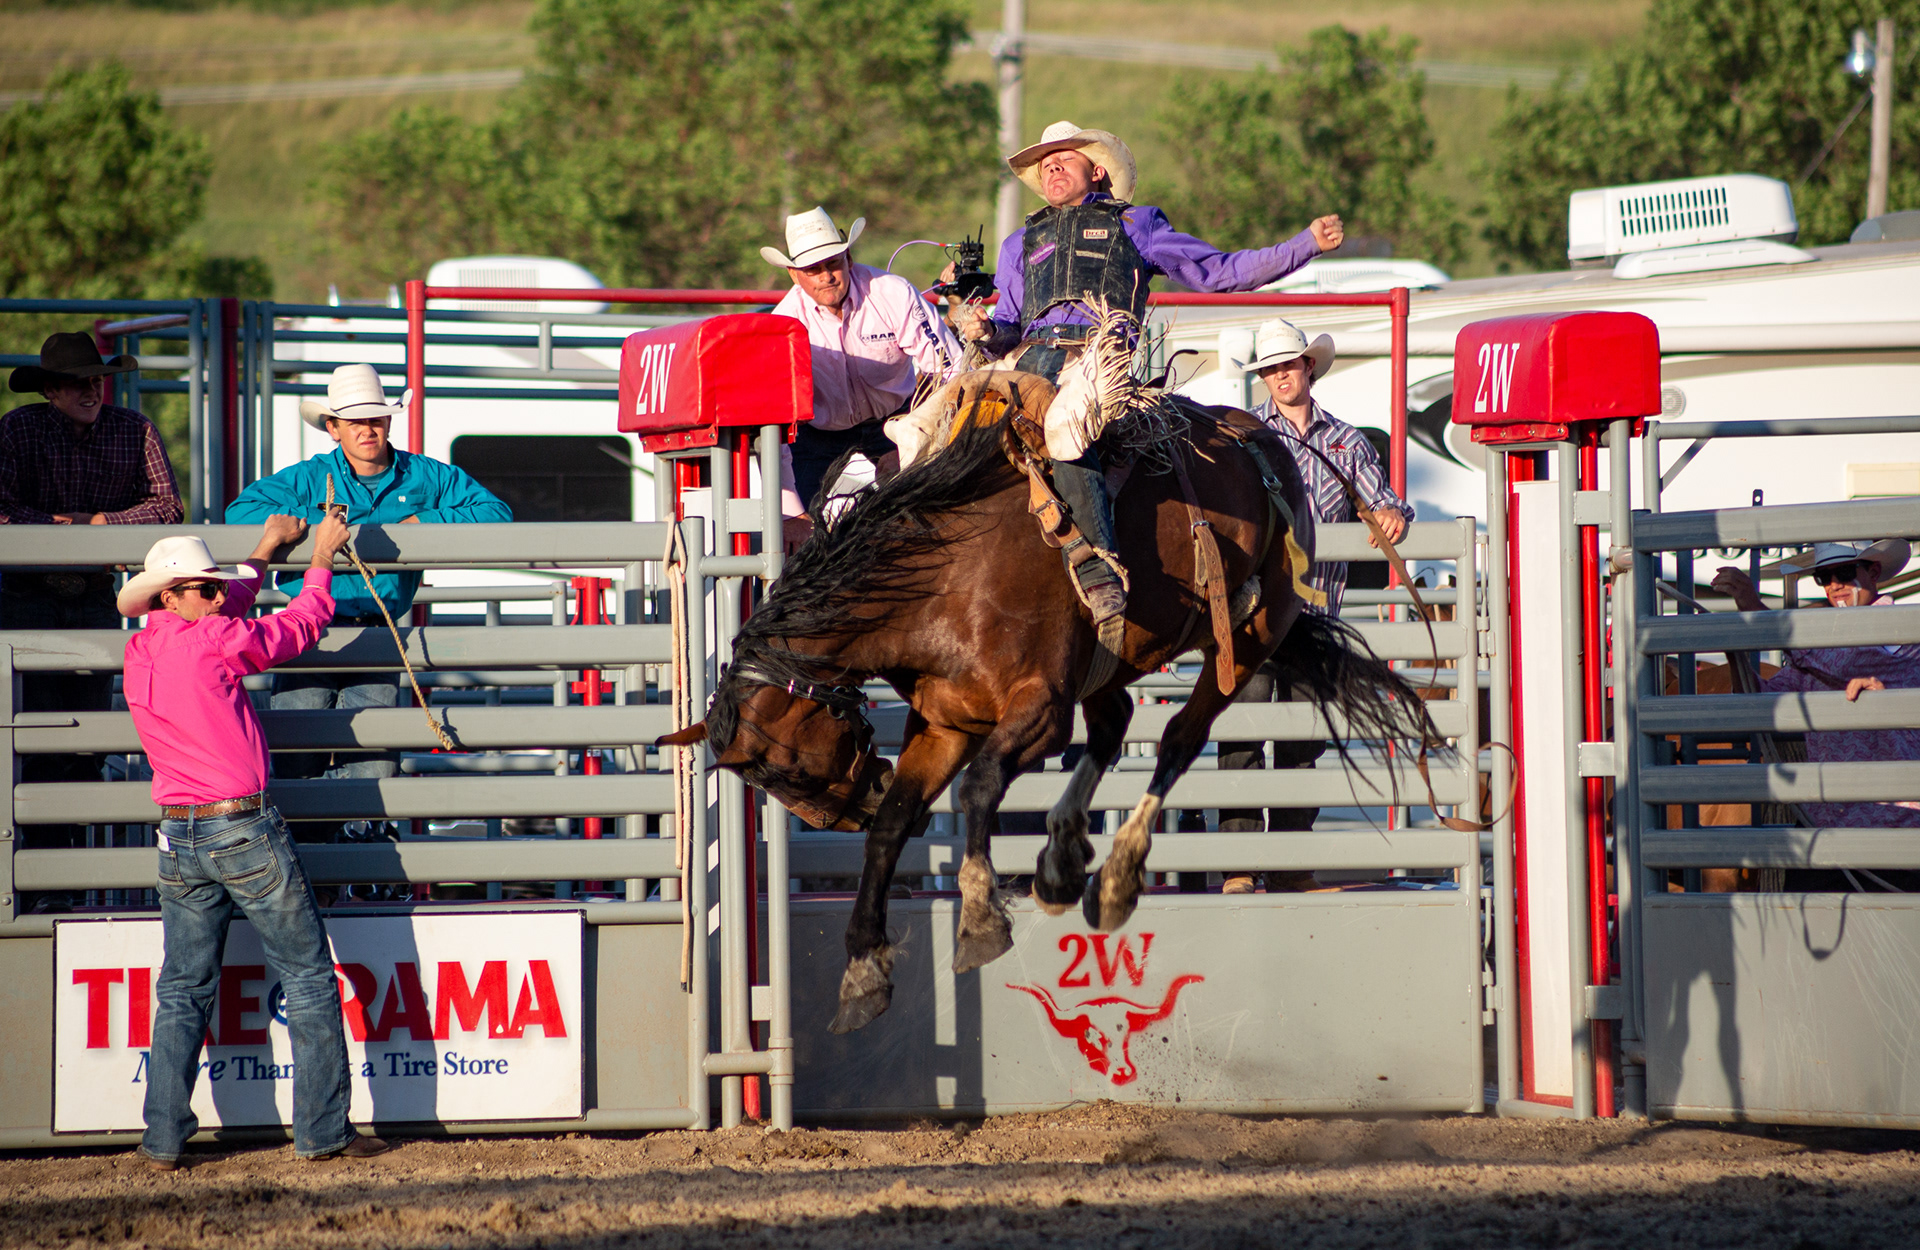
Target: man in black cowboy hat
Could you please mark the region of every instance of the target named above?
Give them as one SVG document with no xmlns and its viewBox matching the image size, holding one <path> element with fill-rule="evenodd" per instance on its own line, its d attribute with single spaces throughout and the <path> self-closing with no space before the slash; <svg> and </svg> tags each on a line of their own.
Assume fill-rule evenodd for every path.
<svg viewBox="0 0 1920 1250">
<path fill-rule="evenodd" d="M 137 368 L 131 355 L 103 360 L 90 334 L 54 333 L 43 343 L 39 364 L 14 370 L 9 388 L 16 393 L 41 393 L 45 401 L 21 406 L 0 417 L 0 524 L 178 524 L 184 511 L 168 456 L 156 429 L 141 413 L 105 402 L 107 377 Z M 110 571 L 77 569 L 35 573 L 8 572 L 0 583 L 0 628 L 11 630 L 119 629 L 121 623 L 114 605 L 114 576 Z M 111 708 L 112 674 L 30 673 L 22 677 L 22 711 L 103 711 Z M 23 760 L 23 781 L 99 780 L 99 759 L 89 755 L 32 755 Z M 76 826 L 22 827 L 23 847 L 65 847 L 79 844 L 83 835 Z M 22 901 L 27 907 L 58 904 L 50 898 Z"/>
</svg>

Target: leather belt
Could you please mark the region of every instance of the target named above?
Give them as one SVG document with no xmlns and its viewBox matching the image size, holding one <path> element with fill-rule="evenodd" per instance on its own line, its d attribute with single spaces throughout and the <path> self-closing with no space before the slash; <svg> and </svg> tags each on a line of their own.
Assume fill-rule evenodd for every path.
<svg viewBox="0 0 1920 1250">
<path fill-rule="evenodd" d="M 1049 326 L 1032 328 L 1024 337 L 1024 345 L 1041 344 L 1059 347 L 1085 347 L 1092 329 L 1089 325 L 1073 323 L 1058 323 Z"/>
<path fill-rule="evenodd" d="M 213 817 L 251 811 L 262 808 L 266 802 L 264 794 L 258 793 L 244 797 L 224 800 L 194 806 L 162 806 L 163 819 L 182 820 Z"/>
</svg>

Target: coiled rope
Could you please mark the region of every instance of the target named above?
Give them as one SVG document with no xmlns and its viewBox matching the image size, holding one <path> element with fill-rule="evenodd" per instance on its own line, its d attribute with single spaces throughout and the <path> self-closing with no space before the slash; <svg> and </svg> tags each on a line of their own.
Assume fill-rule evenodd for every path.
<svg viewBox="0 0 1920 1250">
<path fill-rule="evenodd" d="M 369 592 L 380 609 L 394 640 L 414 695 L 430 728 L 444 749 L 450 752 L 458 750 L 441 723 L 434 717 L 430 706 L 419 685 L 396 625 L 382 598 L 375 587 L 372 573 L 358 555 L 350 539 L 342 548 L 361 575 Z M 344 522 L 344 505 L 336 505 L 333 477 L 330 473 L 326 475 L 326 512 L 331 515 L 338 506 Z"/>
</svg>

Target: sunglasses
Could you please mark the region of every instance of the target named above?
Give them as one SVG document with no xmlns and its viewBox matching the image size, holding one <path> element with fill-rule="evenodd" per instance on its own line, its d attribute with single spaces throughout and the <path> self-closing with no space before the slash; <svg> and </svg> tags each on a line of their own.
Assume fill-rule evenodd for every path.
<svg viewBox="0 0 1920 1250">
<path fill-rule="evenodd" d="M 1823 588 L 1833 584 L 1850 584 L 1858 582 L 1859 566 L 1857 562 L 1847 562 L 1827 566 L 1813 570 L 1811 575 L 1815 583 Z"/>
<path fill-rule="evenodd" d="M 225 594 L 227 589 L 226 582 L 218 580 L 210 580 L 198 583 L 187 583 L 178 585 L 172 588 L 183 594 L 190 591 L 198 593 L 203 600 L 211 601 Z"/>
</svg>

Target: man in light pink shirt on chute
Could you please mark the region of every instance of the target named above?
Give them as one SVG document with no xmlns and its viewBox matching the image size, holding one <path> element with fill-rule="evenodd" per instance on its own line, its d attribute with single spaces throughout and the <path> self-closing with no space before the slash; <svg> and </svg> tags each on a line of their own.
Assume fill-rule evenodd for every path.
<svg viewBox="0 0 1920 1250">
<path fill-rule="evenodd" d="M 116 599 L 121 614 L 148 619 L 125 647 L 125 696 L 154 773 L 153 797 L 163 810 L 157 840 L 164 955 L 158 986 L 140 1155 L 156 1170 L 174 1170 L 199 1123 L 190 1106 L 229 927 L 237 909 L 253 924 L 284 993 L 294 1067 L 294 1147 L 299 1158 L 363 1157 L 387 1149 L 377 1138 L 358 1136 L 348 1119 L 349 1072 L 333 958 L 314 896 L 280 814 L 267 799 L 270 756 L 242 678 L 274 668 L 313 646 L 334 615 L 331 563 L 349 536 L 338 514 L 318 524 L 303 589 L 286 610 L 266 618 L 246 618 L 266 568 L 276 552 L 302 539 L 308 527 L 302 519 L 277 514 L 267 519 L 261 541 L 243 568 L 221 569 L 200 537 L 164 538 L 150 550 L 144 571 L 129 580 Z"/>
<path fill-rule="evenodd" d="M 772 247 L 761 248 L 763 259 L 786 270 L 794 285 L 772 311 L 799 320 L 806 329 L 812 354 L 813 418 L 799 426 L 795 442 L 783 451 L 783 510 L 790 518 L 812 502 L 833 462 L 846 451 L 859 452 L 875 466 L 897 450 L 885 431 L 886 419 L 911 407 L 918 380 L 926 375 L 942 382 L 961 370 L 963 350 L 949 327 L 907 278 L 851 260 L 850 249 L 864 229 L 864 218 L 855 220 L 843 236 L 823 207 L 786 219 L 786 242 L 791 256 Z M 796 530 L 790 526 L 789 541 L 805 533 L 804 523 Z"/>
</svg>

